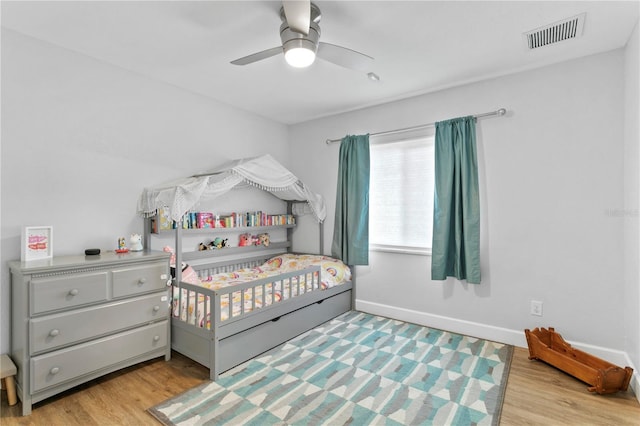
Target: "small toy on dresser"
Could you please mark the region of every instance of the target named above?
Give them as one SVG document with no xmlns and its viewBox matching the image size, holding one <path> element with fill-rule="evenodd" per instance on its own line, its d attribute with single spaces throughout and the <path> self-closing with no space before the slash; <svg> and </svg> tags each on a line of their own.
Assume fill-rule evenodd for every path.
<svg viewBox="0 0 640 426">
<path fill-rule="evenodd" d="M 130 250 L 134 252 L 136 252 L 143 251 L 142 238 L 140 234 L 131 234 L 130 241 Z"/>
<path fill-rule="evenodd" d="M 119 237 L 118 240 L 118 248 L 114 251 L 117 253 L 127 253 L 130 251 L 129 250 L 126 246 L 126 241 L 124 237 Z"/>
</svg>

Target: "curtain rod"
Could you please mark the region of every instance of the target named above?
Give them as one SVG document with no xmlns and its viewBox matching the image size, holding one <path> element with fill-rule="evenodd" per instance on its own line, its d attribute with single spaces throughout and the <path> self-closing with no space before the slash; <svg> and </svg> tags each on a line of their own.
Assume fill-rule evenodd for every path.
<svg viewBox="0 0 640 426">
<path fill-rule="evenodd" d="M 435 126 L 436 123 L 431 123 L 410 127 L 374 133 L 371 133 L 370 136 L 377 136 L 393 134 L 397 133 L 401 133 Z M 504 107 L 495 111 L 479 114 L 472 116 L 477 119 L 477 118 L 493 116 L 501 116 L 505 115 L 507 111 Z M 335 143 L 341 142 L 342 139 L 327 139 L 325 144 L 329 145 Z"/>
</svg>

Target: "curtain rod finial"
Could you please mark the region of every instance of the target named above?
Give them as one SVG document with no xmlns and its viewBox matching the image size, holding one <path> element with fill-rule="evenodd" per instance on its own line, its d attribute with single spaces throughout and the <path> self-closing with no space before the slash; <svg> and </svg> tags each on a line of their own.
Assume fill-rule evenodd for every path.
<svg viewBox="0 0 640 426">
<path fill-rule="evenodd" d="M 506 110 L 505 108 L 502 108 L 497 111 L 497 113 L 500 117 L 501 116 L 505 115 L 507 111 Z"/>
</svg>

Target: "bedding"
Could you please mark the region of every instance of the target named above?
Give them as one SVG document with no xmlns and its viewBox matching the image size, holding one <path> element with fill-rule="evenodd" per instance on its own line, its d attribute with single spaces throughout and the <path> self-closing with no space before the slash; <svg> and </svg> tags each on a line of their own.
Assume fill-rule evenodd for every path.
<svg viewBox="0 0 640 426">
<path fill-rule="evenodd" d="M 327 289 L 351 280 L 351 272 L 348 266 L 339 260 L 327 256 L 285 253 L 271 258 L 261 265 L 213 275 L 200 277 L 192 284 L 215 291 L 266 278 L 274 277 L 274 281 L 261 285 L 252 286 L 247 289 L 220 296 L 220 321 L 225 321 L 238 316 L 311 291 Z M 208 306 L 209 297 L 204 294 L 196 294 L 174 286 L 173 291 L 173 316 L 198 327 L 210 329 L 211 312 L 205 312 L 205 305 Z M 320 276 L 310 273 L 305 276 L 279 280 L 275 278 L 279 275 L 304 269 L 313 266 L 320 266 Z"/>
</svg>

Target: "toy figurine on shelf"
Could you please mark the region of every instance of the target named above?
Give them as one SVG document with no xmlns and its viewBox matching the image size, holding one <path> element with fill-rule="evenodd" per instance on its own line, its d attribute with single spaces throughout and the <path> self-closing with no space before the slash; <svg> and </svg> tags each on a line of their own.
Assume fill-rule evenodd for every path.
<svg viewBox="0 0 640 426">
<path fill-rule="evenodd" d="M 220 249 L 226 247 L 228 247 L 228 238 L 224 238 L 216 237 L 215 239 L 206 244 L 203 242 L 199 243 L 198 248 L 199 251 L 202 251 Z"/>
<path fill-rule="evenodd" d="M 215 247 L 215 248 L 219 249 L 223 248 L 227 246 L 228 240 L 227 238 L 216 237 L 212 242 Z"/>
<path fill-rule="evenodd" d="M 270 244 L 270 237 L 268 233 L 258 234 L 258 245 L 260 245 L 260 244 L 266 247 L 268 247 Z"/>
<path fill-rule="evenodd" d="M 252 241 L 251 234 L 247 233 L 243 234 L 242 233 L 239 237 L 239 241 L 238 246 L 241 247 L 248 246 L 252 245 Z"/>
<path fill-rule="evenodd" d="M 117 252 L 115 253 L 126 253 L 130 250 L 126 247 L 126 241 L 124 237 L 120 237 L 118 240 L 118 247 L 115 251 Z"/>
</svg>

